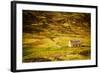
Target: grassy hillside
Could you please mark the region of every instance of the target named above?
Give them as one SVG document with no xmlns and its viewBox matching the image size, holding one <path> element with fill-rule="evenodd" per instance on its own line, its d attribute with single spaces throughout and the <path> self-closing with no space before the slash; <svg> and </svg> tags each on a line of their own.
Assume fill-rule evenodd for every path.
<svg viewBox="0 0 100 73">
<path fill-rule="evenodd" d="M 35 62 L 52 61 L 56 61 L 73 60 L 86 60 L 92 58 L 90 57 L 91 51 L 91 44 L 90 46 L 91 39 L 90 35 L 91 31 L 90 32 L 91 28 L 90 19 L 90 14 L 86 13 L 82 13 L 66 12 L 56 12 L 38 11 L 32 11 L 24 10 L 23 13 L 23 62 Z M 71 47 L 68 46 L 68 42 L 71 40 L 80 40 L 81 44 L 81 46 Z"/>
</svg>

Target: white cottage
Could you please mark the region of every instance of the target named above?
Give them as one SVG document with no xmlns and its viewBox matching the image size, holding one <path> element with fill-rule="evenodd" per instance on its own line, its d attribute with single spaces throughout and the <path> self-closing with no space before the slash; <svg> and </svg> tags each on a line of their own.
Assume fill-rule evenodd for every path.
<svg viewBox="0 0 100 73">
<path fill-rule="evenodd" d="M 68 45 L 68 47 L 80 47 L 81 43 L 80 40 L 69 40 Z"/>
</svg>

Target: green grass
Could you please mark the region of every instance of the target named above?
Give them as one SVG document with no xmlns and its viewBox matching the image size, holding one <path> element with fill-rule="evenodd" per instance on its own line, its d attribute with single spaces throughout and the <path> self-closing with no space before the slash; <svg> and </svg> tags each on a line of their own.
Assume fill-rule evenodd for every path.
<svg viewBox="0 0 100 73">
<path fill-rule="evenodd" d="M 57 61 L 72 60 L 83 60 L 90 59 L 90 47 L 82 47 L 70 48 L 66 46 L 64 46 L 60 48 L 51 47 L 45 48 L 36 48 L 32 47 L 34 48 L 31 47 L 23 48 L 23 62 L 36 62 L 51 61 Z"/>
<path fill-rule="evenodd" d="M 41 38 L 43 39 L 35 38 L 31 38 L 31 39 L 27 37 L 25 38 L 23 38 L 23 55 L 22 59 L 23 57 L 23 62 L 28 62 L 26 63 L 31 62 L 43 62 L 47 61 L 45 62 L 50 61 L 60 61 L 75 60 L 86 60 L 91 59 L 91 55 L 90 57 L 91 53 L 90 38 L 91 37 L 87 36 L 84 35 L 83 37 L 79 36 L 70 37 L 66 36 L 67 37 L 63 36 L 60 36 L 53 38 L 53 40 L 49 38 Z M 71 40 L 77 40 L 77 39 L 81 41 L 81 46 L 79 47 L 68 47 L 68 41 Z"/>
</svg>

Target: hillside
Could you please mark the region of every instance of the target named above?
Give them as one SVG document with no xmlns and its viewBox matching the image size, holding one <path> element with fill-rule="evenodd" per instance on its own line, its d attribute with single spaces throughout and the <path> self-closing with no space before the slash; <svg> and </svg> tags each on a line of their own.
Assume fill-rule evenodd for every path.
<svg viewBox="0 0 100 73">
<path fill-rule="evenodd" d="M 42 59 L 46 59 L 46 61 L 62 60 L 71 60 L 76 59 L 74 60 L 83 59 L 90 59 L 90 38 L 91 28 L 90 18 L 91 18 L 89 13 L 85 13 L 67 12 L 58 12 L 40 11 L 32 11 L 24 10 L 23 13 L 23 62 L 30 62 L 31 59 L 33 61 L 31 62 L 38 61 L 45 61 L 45 60 Z M 79 40 L 81 42 L 81 46 L 79 47 L 72 47 L 72 49 L 71 50 L 69 46 L 68 48 L 68 42 L 71 40 Z M 56 59 L 56 56 L 58 56 L 58 59 Z M 84 52 L 85 50 L 85 54 Z M 50 59 L 49 57 L 50 55 Z M 63 58 L 60 58 L 61 57 Z"/>
</svg>

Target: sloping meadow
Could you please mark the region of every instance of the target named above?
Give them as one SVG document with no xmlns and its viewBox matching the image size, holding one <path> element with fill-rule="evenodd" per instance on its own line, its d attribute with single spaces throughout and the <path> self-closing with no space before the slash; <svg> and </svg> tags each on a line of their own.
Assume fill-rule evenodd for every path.
<svg viewBox="0 0 100 73">
<path fill-rule="evenodd" d="M 91 37 L 90 35 L 91 31 L 90 17 L 91 15 L 87 13 L 83 13 L 65 12 L 56 12 L 38 11 L 34 11 L 24 10 L 23 13 L 23 62 L 39 62 L 56 61 L 73 60 L 86 60 L 92 58 L 90 57 L 91 51 L 91 47 L 90 43 Z M 71 43 L 69 44 L 70 41 L 79 41 L 79 43 Z M 70 45 L 72 46 L 69 46 Z"/>
</svg>

